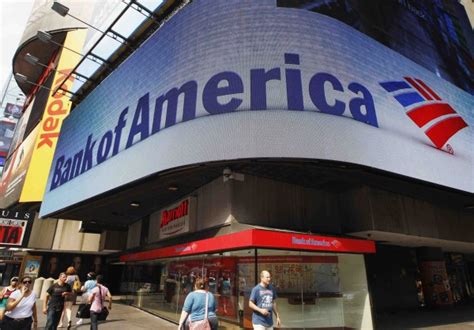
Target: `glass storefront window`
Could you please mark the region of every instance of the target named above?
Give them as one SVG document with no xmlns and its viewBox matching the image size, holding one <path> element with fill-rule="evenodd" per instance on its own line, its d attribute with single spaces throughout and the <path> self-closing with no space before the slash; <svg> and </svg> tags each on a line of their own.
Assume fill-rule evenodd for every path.
<svg viewBox="0 0 474 330">
<path fill-rule="evenodd" d="M 229 324 L 239 325 L 243 309 L 243 293 L 246 288 L 247 281 L 253 285 L 254 281 L 254 250 L 225 252 L 217 254 L 165 259 L 152 261 L 132 263 L 126 265 L 123 276 L 121 292 L 128 294 L 130 304 L 178 323 L 186 295 L 194 290 L 194 281 L 200 277 L 207 279 L 209 290 L 215 296 L 217 308 L 217 314 L 221 322 L 229 322 Z M 239 271 L 238 262 L 242 257 L 246 259 L 251 266 L 247 266 Z"/>
<path fill-rule="evenodd" d="M 219 325 L 226 329 L 252 328 L 252 311 L 249 306 L 249 299 L 252 288 L 259 282 L 259 273 L 263 270 L 268 270 L 272 275 L 272 282 L 278 294 L 277 303 L 281 318 L 283 328 L 302 328 L 311 329 L 336 327 L 372 329 L 372 323 L 364 260 L 363 255 L 256 249 L 249 249 L 188 257 L 172 258 L 136 263 L 130 263 L 125 266 L 121 291 L 130 295 L 130 302 L 134 305 L 172 321 L 178 322 L 186 296 L 193 290 L 194 282 L 199 277 L 205 278 L 208 282 L 209 291 L 215 295 Z"/>
<path fill-rule="evenodd" d="M 372 329 L 372 322 L 364 259 L 363 255 L 303 252 L 268 250 L 258 249 L 258 271 L 267 270 L 272 274 L 272 282 L 278 294 L 277 304 L 283 328 L 302 328 L 311 329 L 337 327 Z"/>
</svg>

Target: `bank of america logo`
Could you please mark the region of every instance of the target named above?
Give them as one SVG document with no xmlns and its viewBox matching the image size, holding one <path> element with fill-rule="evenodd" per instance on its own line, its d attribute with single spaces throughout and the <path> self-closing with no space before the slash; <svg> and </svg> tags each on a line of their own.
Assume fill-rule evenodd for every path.
<svg viewBox="0 0 474 330">
<path fill-rule="evenodd" d="M 379 83 L 385 90 L 393 95 L 396 100 L 405 108 L 407 116 L 419 127 L 422 128 L 427 136 L 438 149 L 442 149 L 450 138 L 462 129 L 468 126 L 461 116 L 448 104 L 441 99 L 424 81 L 411 77 L 404 77 L 403 81 L 390 81 Z M 446 148 L 448 152 L 453 153 L 452 147 L 447 143 Z"/>
</svg>

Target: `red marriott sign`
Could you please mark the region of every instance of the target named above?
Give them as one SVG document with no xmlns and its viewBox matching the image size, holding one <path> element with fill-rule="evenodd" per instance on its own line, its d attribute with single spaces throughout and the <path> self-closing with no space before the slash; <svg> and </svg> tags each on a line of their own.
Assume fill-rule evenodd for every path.
<svg viewBox="0 0 474 330">
<path fill-rule="evenodd" d="M 162 211 L 160 228 L 162 228 L 167 225 L 171 222 L 178 219 L 188 215 L 189 206 L 189 202 L 188 200 L 184 200 L 178 205 L 180 206 L 171 209 Z"/>
<path fill-rule="evenodd" d="M 163 210 L 161 213 L 160 236 L 162 237 L 166 237 L 190 231 L 189 230 L 190 199 L 185 199 L 187 200 L 182 201 L 168 209 Z"/>
</svg>

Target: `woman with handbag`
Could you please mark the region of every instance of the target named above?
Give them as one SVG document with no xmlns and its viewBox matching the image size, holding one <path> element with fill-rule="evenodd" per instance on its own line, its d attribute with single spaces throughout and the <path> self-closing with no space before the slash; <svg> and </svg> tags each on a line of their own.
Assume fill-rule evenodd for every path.
<svg viewBox="0 0 474 330">
<path fill-rule="evenodd" d="M 214 295 L 210 293 L 206 289 L 206 284 L 203 278 L 197 278 L 194 287 L 194 291 L 188 294 L 185 300 L 179 323 L 179 330 L 184 329 L 185 320 L 189 317 L 188 325 L 190 330 L 205 330 L 209 329 L 216 330 L 218 329 L 218 321 L 216 313 L 216 307 Z"/>
<path fill-rule="evenodd" d="M 24 276 L 21 280 L 20 288 L 14 292 L 9 296 L 6 308 L 7 312 L 5 314 L 3 324 L 1 329 L 8 330 L 30 330 L 33 326 L 35 330 L 38 324 L 37 323 L 38 319 L 36 305 L 36 295 L 32 290 L 32 278 L 28 276 Z"/>
<path fill-rule="evenodd" d="M 91 305 L 90 311 L 91 325 L 90 330 L 98 330 L 98 320 L 105 320 L 109 312 L 112 308 L 112 297 L 107 287 L 103 285 L 102 286 L 103 278 L 100 274 L 96 278 L 96 287 L 92 291 L 89 297 L 89 302 Z M 108 309 L 104 306 L 104 302 L 107 298 L 109 302 Z"/>
<path fill-rule="evenodd" d="M 96 287 L 96 274 L 93 272 L 89 272 L 87 275 L 87 279 L 83 286 L 81 288 L 82 293 L 83 291 L 82 298 L 82 303 L 79 307 L 76 317 L 79 320 L 76 322 L 76 326 L 80 325 L 83 323 L 83 319 L 86 318 L 90 318 L 90 306 L 88 303 L 88 299 L 91 294 L 92 294 L 92 290 Z"/>
<path fill-rule="evenodd" d="M 65 314 L 68 322 L 67 329 L 70 329 L 72 324 L 72 306 L 76 301 L 77 293 L 81 287 L 81 283 L 79 278 L 74 267 L 69 266 L 66 271 L 67 278 L 66 279 L 66 283 L 69 284 L 72 289 L 72 293 L 65 298 L 64 308 L 61 316 L 60 323 L 57 327 L 63 327 L 63 320 Z"/>
</svg>

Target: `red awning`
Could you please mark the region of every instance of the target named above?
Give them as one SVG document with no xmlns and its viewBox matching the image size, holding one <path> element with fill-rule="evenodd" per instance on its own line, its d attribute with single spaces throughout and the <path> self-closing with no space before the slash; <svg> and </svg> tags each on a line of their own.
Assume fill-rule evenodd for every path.
<svg viewBox="0 0 474 330">
<path fill-rule="evenodd" d="M 174 257 L 200 254 L 252 248 L 266 248 L 292 250 L 359 253 L 375 253 L 375 245 L 374 241 L 325 236 L 312 235 L 300 233 L 285 232 L 255 229 L 251 229 L 244 231 L 196 241 L 150 250 L 127 254 L 120 256 L 120 261 L 124 262 L 131 261 L 140 261 Z"/>
</svg>

